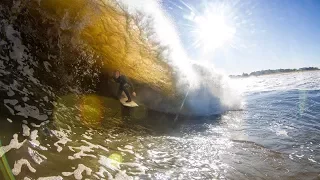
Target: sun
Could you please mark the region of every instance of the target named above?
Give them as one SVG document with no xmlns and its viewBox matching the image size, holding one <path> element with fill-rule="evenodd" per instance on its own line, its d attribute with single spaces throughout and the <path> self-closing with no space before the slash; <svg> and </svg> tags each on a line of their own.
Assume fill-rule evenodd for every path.
<svg viewBox="0 0 320 180">
<path fill-rule="evenodd" d="M 202 14 L 200 15 L 193 15 L 192 19 L 193 23 L 193 28 L 192 32 L 194 37 L 194 41 L 193 46 L 201 49 L 206 52 L 210 52 L 228 45 L 228 44 L 232 44 L 234 38 L 236 33 L 236 27 L 232 25 L 232 22 L 228 18 L 228 17 L 224 15 L 223 11 L 216 11 L 216 7 L 213 11 L 208 9 Z"/>
</svg>

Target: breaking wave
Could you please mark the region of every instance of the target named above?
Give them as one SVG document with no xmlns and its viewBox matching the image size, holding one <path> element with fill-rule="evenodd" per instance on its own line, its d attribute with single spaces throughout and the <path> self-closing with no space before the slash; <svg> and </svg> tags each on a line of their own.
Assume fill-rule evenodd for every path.
<svg viewBox="0 0 320 180">
<path fill-rule="evenodd" d="M 111 0 L 105 1 L 94 0 L 90 1 L 79 1 L 75 4 L 73 0 L 63 1 L 33 1 L 29 2 L 21 0 L 12 2 L 1 2 L 1 59 L 0 64 L 1 82 L 1 91 L 4 107 L 10 113 L 45 121 L 52 113 L 52 108 L 61 97 L 67 94 L 98 94 L 104 96 L 115 95 L 116 85 L 110 81 L 110 74 L 114 69 L 119 69 L 131 79 L 137 87 L 138 96 L 137 101 L 148 108 L 160 111 L 193 115 L 203 115 L 218 114 L 227 110 L 240 108 L 241 101 L 226 76 L 216 71 L 213 66 L 201 64 L 189 59 L 182 46 L 174 26 L 161 8 L 161 3 L 154 1 L 115 1 Z"/>
</svg>

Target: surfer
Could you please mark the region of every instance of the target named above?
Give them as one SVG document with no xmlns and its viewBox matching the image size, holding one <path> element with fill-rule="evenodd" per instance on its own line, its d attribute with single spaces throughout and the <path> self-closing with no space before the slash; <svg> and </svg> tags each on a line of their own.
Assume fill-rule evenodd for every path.
<svg viewBox="0 0 320 180">
<path fill-rule="evenodd" d="M 132 100 L 131 101 L 131 96 L 128 89 L 131 87 L 133 92 L 132 95 L 135 96 L 136 96 L 136 93 L 134 92 L 134 88 L 133 84 L 129 81 L 125 75 L 121 75 L 120 72 L 121 71 L 116 70 L 115 72 L 114 70 L 113 78 L 116 83 L 119 83 L 119 88 L 117 96 L 120 100 L 122 92 L 124 91 L 128 99 L 126 102 L 131 102 Z"/>
</svg>

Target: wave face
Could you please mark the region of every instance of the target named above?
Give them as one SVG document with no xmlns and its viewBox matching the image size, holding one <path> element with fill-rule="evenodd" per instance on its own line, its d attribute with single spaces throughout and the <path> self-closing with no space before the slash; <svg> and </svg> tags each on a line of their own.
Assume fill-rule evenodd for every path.
<svg viewBox="0 0 320 180">
<path fill-rule="evenodd" d="M 36 93 L 54 100 L 60 95 L 72 93 L 78 94 L 110 91 L 106 94 L 115 94 L 116 86 L 110 82 L 108 78 L 114 69 L 119 69 L 136 83 L 138 94 L 144 94 L 138 97 L 138 101 L 151 109 L 173 113 L 205 115 L 212 114 L 218 114 L 226 110 L 238 108 L 241 101 L 231 97 L 236 97 L 228 83 L 228 79 L 211 68 L 194 62 L 188 58 L 182 47 L 174 25 L 170 22 L 170 18 L 165 16 L 160 3 L 156 1 L 115 1 L 111 0 L 105 1 L 96 0 L 88 1 L 83 0 L 79 1 L 70 0 L 66 1 L 33 1 L 29 2 L 23 1 L 3 2 L 1 8 L 1 40 L 1 51 L 4 79 L 15 79 L 15 81 L 7 82 L 3 85 L 7 90 L 14 83 L 24 86 L 26 82 L 30 82 L 31 89 L 42 89 L 43 93 Z M 11 68 L 17 68 L 13 73 Z"/>
</svg>

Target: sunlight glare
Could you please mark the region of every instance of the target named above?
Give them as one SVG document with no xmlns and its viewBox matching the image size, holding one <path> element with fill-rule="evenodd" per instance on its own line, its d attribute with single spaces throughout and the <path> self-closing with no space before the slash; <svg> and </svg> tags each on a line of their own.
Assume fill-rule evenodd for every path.
<svg viewBox="0 0 320 180">
<path fill-rule="evenodd" d="M 196 23 L 196 30 L 194 31 L 196 36 L 196 40 L 195 45 L 197 47 L 203 48 L 204 51 L 208 51 L 213 50 L 220 48 L 227 43 L 232 40 L 236 32 L 235 28 L 227 24 L 225 17 L 222 15 L 208 14 L 204 16 L 198 16 L 194 18 L 194 22 Z"/>
</svg>

